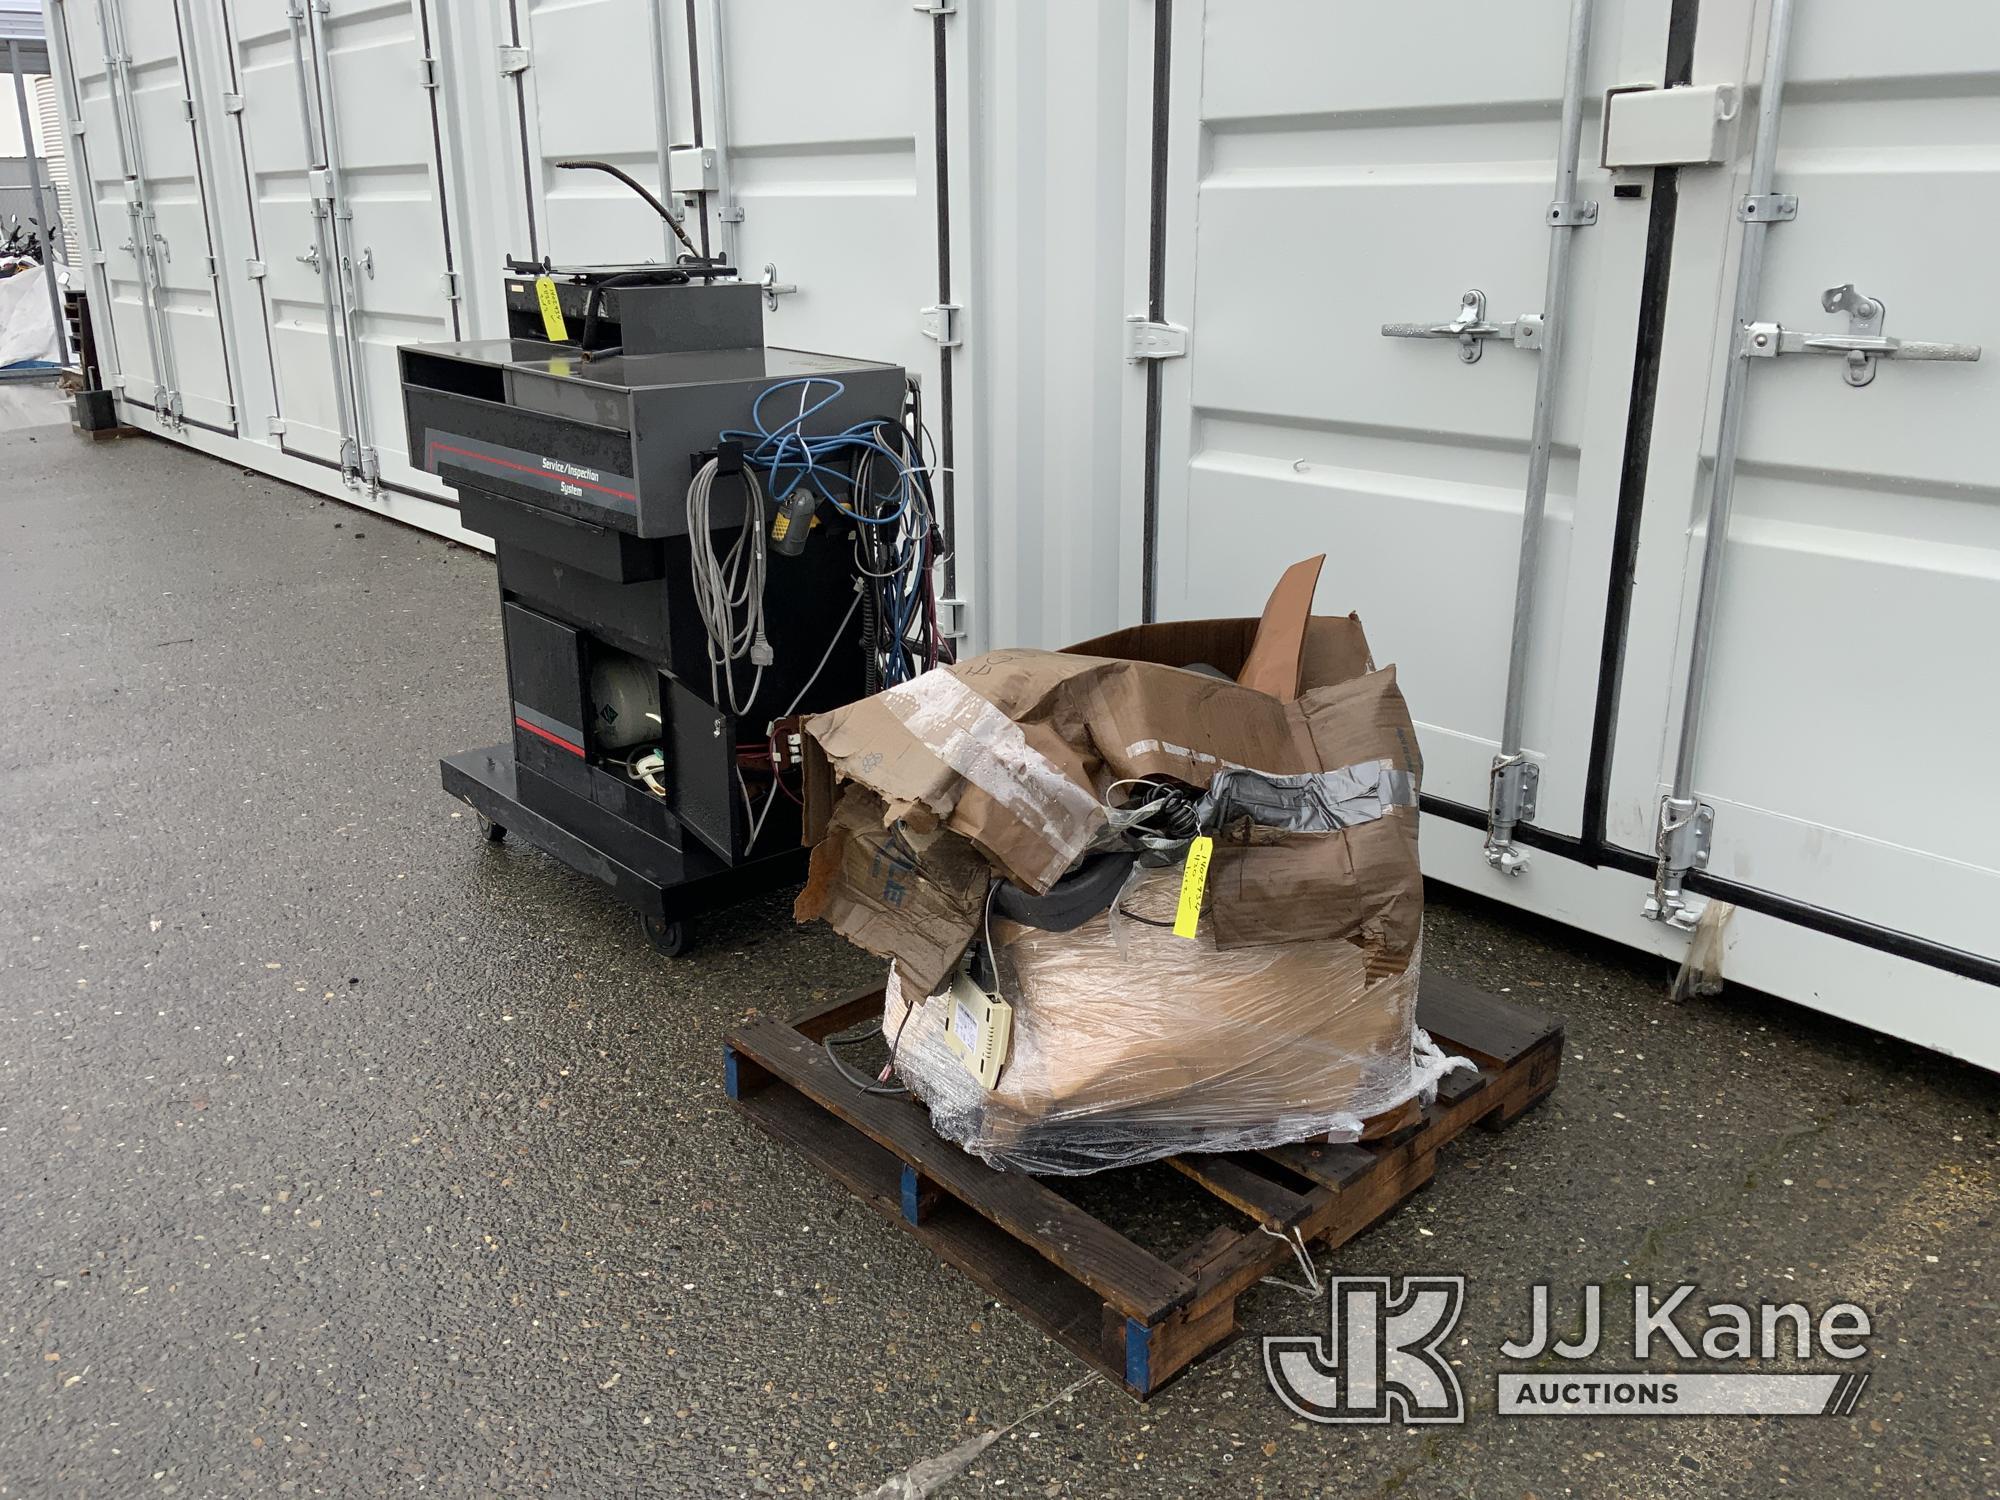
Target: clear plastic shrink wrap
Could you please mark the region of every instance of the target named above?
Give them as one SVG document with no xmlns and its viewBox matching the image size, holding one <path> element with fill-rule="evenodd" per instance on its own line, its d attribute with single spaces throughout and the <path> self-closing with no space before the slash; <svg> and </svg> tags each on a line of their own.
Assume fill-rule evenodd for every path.
<svg viewBox="0 0 2000 1500">
<path fill-rule="evenodd" d="M 927 998 L 910 1016 L 895 972 L 888 983 L 882 1035 L 894 1042 L 897 1074 L 927 1106 L 938 1133 L 996 1166 L 1040 1174 L 1081 1174 L 1192 1151 L 1250 1150 L 1303 1139 L 1357 1140 L 1365 1120 L 1432 1090 L 1445 1072 L 1470 1063 L 1444 1056 L 1414 1023 L 1419 954 L 1399 963 L 1346 938 L 1217 949 L 1207 916 L 1193 941 L 1177 938 L 1168 925 L 1178 896 L 1181 867 L 1139 871 L 1114 908 L 1063 934 L 995 921 L 1002 998 L 1014 1005 L 1012 1044 L 996 1089 L 987 1091 L 945 1044 L 950 997 Z"/>
<path fill-rule="evenodd" d="M 1350 1141 L 1467 1061 L 1443 1056 L 1415 1024 L 1423 892 L 1417 845 L 1421 755 L 1393 667 L 1377 669 L 1356 619 L 1309 614 L 1321 558 L 1288 570 L 1261 618 L 1143 625 L 1059 653 L 1015 648 L 970 659 L 806 722 L 812 875 L 794 910 L 892 961 L 882 1028 L 896 1075 L 928 1106 L 937 1132 L 996 1166 L 1044 1174 L 1080 1174 L 1187 1152 L 1257 1149 L 1307 1139 Z M 1200 912 L 1192 940 L 1173 932 L 1190 847 L 1202 856 L 1185 896 Z"/>
</svg>

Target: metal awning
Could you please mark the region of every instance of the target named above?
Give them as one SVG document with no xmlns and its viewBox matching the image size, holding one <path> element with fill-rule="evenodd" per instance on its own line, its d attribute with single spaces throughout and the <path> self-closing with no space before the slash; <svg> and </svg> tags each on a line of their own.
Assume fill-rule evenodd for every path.
<svg viewBox="0 0 2000 1500">
<path fill-rule="evenodd" d="M 50 230 L 53 221 L 44 194 L 44 165 L 35 152 L 35 141 L 26 85 L 27 76 L 51 73 L 41 0 L 0 0 L 0 70 L 12 73 L 24 154 L 28 158 L 36 217 L 40 225 L 41 252 L 57 351 L 66 360 L 68 352 L 66 323 L 55 266 L 55 249 Z"/>
<path fill-rule="evenodd" d="M 20 72 L 27 75 L 48 74 L 52 72 L 46 39 L 41 0 L 0 0 L 0 70 L 13 71 L 17 65 Z M 19 61 L 10 60 L 8 42 L 14 43 L 13 55 Z"/>
</svg>

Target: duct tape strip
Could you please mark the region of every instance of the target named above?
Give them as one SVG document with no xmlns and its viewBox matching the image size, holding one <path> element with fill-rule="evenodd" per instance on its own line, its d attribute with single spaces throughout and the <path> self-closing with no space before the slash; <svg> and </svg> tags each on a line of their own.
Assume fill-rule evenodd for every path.
<svg viewBox="0 0 2000 1500">
<path fill-rule="evenodd" d="M 995 707 L 946 671 L 933 671 L 883 692 L 881 701 L 921 743 L 953 770 L 992 799 L 1047 846 L 1047 859 L 1031 874 L 1041 882 L 1051 881 L 1075 863 L 1105 813 L 1093 794 L 1070 780 L 1045 756 L 1028 744 L 1020 728 Z"/>
<path fill-rule="evenodd" d="M 1378 819 L 1395 807 L 1417 807 L 1417 781 L 1411 772 L 1384 758 L 1319 773 L 1275 775 L 1239 768 L 1218 770 L 1200 806 L 1201 827 L 1214 829 L 1245 815 L 1261 826 L 1311 833 L 1335 831 Z"/>
</svg>

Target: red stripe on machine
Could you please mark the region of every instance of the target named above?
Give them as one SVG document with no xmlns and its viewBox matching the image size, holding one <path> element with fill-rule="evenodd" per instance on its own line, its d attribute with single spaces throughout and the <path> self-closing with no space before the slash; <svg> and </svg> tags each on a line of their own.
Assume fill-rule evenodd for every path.
<svg viewBox="0 0 2000 1500">
<path fill-rule="evenodd" d="M 583 747 L 538 726 L 517 715 L 514 719 L 514 725 L 579 757 L 585 757 L 586 753 Z"/>
<path fill-rule="evenodd" d="M 429 446 L 434 452 L 447 452 L 478 462 L 533 475 L 598 491 L 636 504 L 637 497 L 633 493 L 565 474 L 552 472 L 533 465 L 524 464 L 458 447 L 431 439 Z"/>
</svg>

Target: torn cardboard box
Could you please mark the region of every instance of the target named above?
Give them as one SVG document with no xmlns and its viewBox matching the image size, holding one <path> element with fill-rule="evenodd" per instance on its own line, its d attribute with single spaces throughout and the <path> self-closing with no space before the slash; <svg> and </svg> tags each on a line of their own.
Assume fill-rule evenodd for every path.
<svg viewBox="0 0 2000 1500">
<path fill-rule="evenodd" d="M 885 1023 L 899 1073 L 930 1106 L 940 1132 L 997 1163 L 1035 1171 L 1084 1171 L 1191 1150 L 1239 1149 L 1352 1130 L 1433 1084 L 1444 1061 L 1420 1047 L 1413 1020 L 1423 900 L 1416 837 L 1422 760 L 1393 668 L 1376 669 L 1358 620 L 1310 615 L 1318 558 L 1287 572 L 1262 617 L 1137 626 L 1066 649 L 991 652 L 807 721 L 807 841 L 814 844 L 811 880 L 797 908 L 894 963 Z M 989 930 L 973 972 L 1012 1008 L 1012 1052 L 995 1079 L 974 1078 L 946 1037 L 951 1006 L 937 995 L 959 977 L 965 952 Z M 1197 830 L 1204 840 L 1205 888 L 1185 857 Z"/>
<path fill-rule="evenodd" d="M 1405 837 L 1331 835 L 1293 842 L 1279 853 L 1224 829 L 1232 878 L 1215 895 L 1222 946 L 1283 936 L 1282 914 L 1239 915 L 1232 908 L 1267 904 L 1271 891 L 1258 872 L 1294 881 L 1302 851 L 1325 847 L 1326 878 L 1300 890 L 1304 898 L 1355 880 L 1421 890 L 1415 860 L 1414 797 L 1422 763 L 1393 668 L 1371 671 L 1358 623 L 1350 619 L 1311 619 L 1300 640 L 1302 672 L 1360 672 L 1344 679 L 1312 676 L 1292 703 L 1161 660 L 1083 652 L 1013 651 L 990 653 L 805 722 L 812 753 L 826 762 L 825 786 L 845 780 L 874 794 L 887 821 L 957 833 L 1015 885 L 1042 894 L 1073 866 L 1106 821 L 1098 789 L 1129 778 L 1164 777 L 1201 789 L 1225 768 L 1242 767 L 1282 775 L 1394 772 L 1409 790 L 1390 814 L 1411 824 Z M 1244 621 L 1141 627 L 1088 645 L 1241 663 L 1250 634 Z M 1296 936 L 1326 935 L 1326 915 L 1302 910 Z M 807 833 L 816 839 L 826 820 L 814 817 Z"/>
<path fill-rule="evenodd" d="M 945 831 L 914 835 L 892 821 L 885 827 L 885 808 L 879 798 L 858 787 L 847 790 L 812 858 L 807 884 L 795 902 L 794 917 L 802 922 L 820 918 L 865 951 L 896 961 L 912 983 L 928 994 L 940 987 L 963 955 L 978 926 L 992 874 L 985 862 L 964 840 Z"/>
<path fill-rule="evenodd" d="M 1282 577 L 1271 595 L 1236 680 L 1241 685 L 1288 702 L 1297 698 L 1301 685 L 1304 637 L 1310 623 L 1311 608 L 1324 558 L 1324 554 L 1295 564 Z"/>
</svg>

